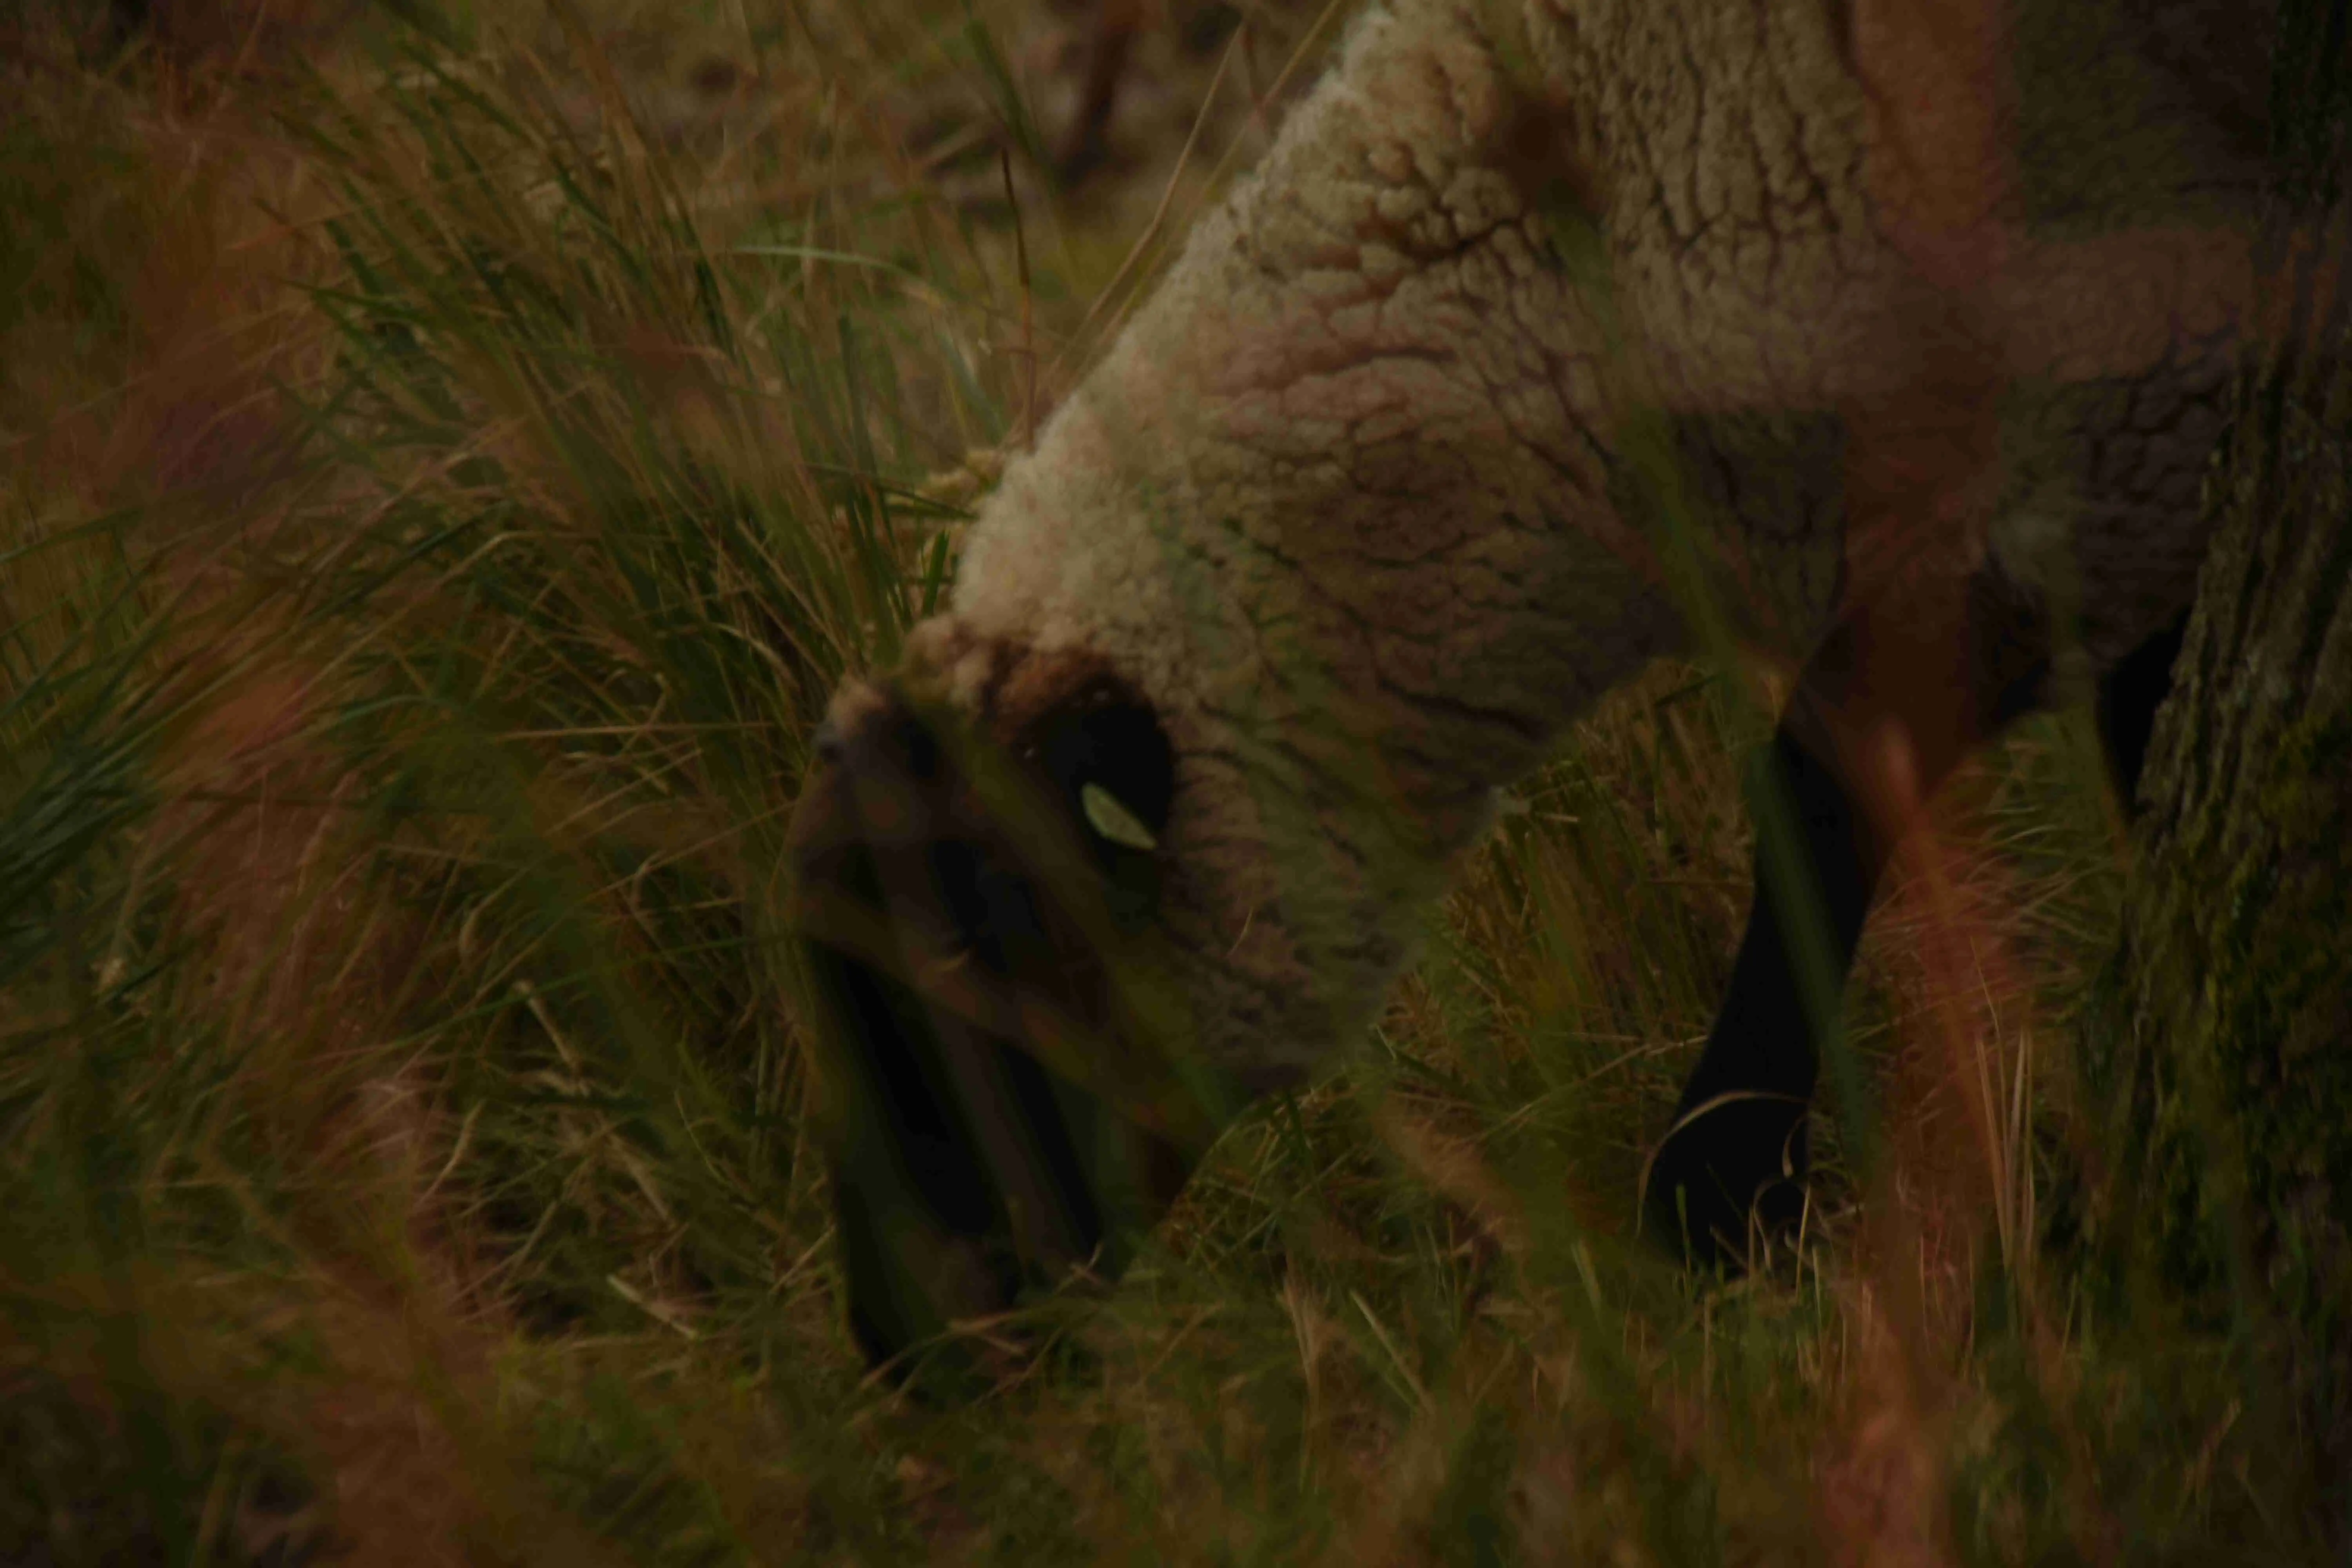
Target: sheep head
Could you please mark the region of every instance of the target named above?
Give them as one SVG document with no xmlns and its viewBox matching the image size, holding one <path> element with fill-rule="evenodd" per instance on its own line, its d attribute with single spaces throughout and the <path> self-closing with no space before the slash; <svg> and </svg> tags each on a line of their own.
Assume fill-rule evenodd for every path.
<svg viewBox="0 0 2352 1568">
<path fill-rule="evenodd" d="M 1237 1108 L 1268 1089 L 1296 1081 L 1366 1019 L 1410 949 L 1411 920 L 1443 877 L 1440 853 L 1400 837 L 1428 823 L 1361 782 L 1286 757 L 1245 766 L 1253 739 L 1095 651 L 982 638 L 954 615 L 921 626 L 891 677 L 851 684 L 835 700 L 793 830 L 797 911 L 833 1096 L 836 1206 L 855 1333 L 877 1361 L 968 1326 L 958 1358 L 988 1357 L 986 1322 L 1030 1289 L 1078 1270 L 1115 1275 L 1128 1242 L 1164 1212 L 1202 1152 Z"/>
<path fill-rule="evenodd" d="M 794 869 L 814 1000 L 822 1012 L 835 1122 L 835 1196 L 853 1329 L 869 1355 L 885 1361 L 962 1319 L 983 1319 L 1011 1305 L 1024 1285 L 1079 1265 L 1116 1266 L 1101 1248 L 1166 1205 L 1211 1131 L 1215 1090 L 1173 1080 L 1160 1045 L 1172 1028 L 1136 958 L 1160 901 L 1174 776 L 1173 751 L 1151 708 L 1108 669 L 1066 658 L 1029 660 L 1022 677 L 988 682 L 977 710 L 964 710 L 919 660 L 885 684 L 853 684 L 835 700 L 793 828 Z"/>
</svg>

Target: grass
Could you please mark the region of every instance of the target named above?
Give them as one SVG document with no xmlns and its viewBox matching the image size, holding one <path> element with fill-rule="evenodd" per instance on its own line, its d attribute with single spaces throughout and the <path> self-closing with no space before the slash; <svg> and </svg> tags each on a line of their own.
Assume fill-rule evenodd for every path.
<svg viewBox="0 0 2352 1568">
<path fill-rule="evenodd" d="M 325 43 L 249 27 L 98 64 L 68 9 L 29 7 L 0 53 L 0 1561 L 32 1563 L 1039 1561 L 1600 1563 L 2315 1561 L 2324 1533 L 2260 1340 L 2038 1239 L 2095 1161 L 2071 1071 L 2076 1016 L 2115 925 L 2123 841 L 2081 714 L 2038 721 L 1958 786 L 1869 938 L 1851 1030 L 1888 1159 L 1851 1171 L 1832 1126 L 1807 1247 L 1738 1286 L 1696 1287 L 1627 1236 L 1640 1161 L 1707 1025 L 1744 910 L 1748 842 L 1737 763 L 1761 727 L 1727 671 L 1658 669 L 1595 714 L 1478 856 L 1368 1049 L 1346 1072 L 1234 1128 L 1118 1290 L 1039 1308 L 1056 1352 L 974 1408 L 928 1410 L 868 1383 L 840 1324 L 776 867 L 810 732 L 843 672 L 883 663 L 952 567 L 967 452 L 1013 441 L 1078 363 L 1137 224 L 1008 180 L 1016 211 L 963 195 L 905 132 L 925 112 L 961 118 L 969 147 L 1034 145 L 1010 11 L 746 5 L 648 18 L 621 10 L 326 19 Z M 757 66 L 764 88 L 676 127 L 658 92 L 698 50 Z"/>
</svg>

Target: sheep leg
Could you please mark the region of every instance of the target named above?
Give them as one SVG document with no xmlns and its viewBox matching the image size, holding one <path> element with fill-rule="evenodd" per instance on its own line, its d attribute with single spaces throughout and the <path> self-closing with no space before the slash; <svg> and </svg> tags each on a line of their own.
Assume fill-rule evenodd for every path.
<svg viewBox="0 0 2352 1568">
<path fill-rule="evenodd" d="M 1057 157 L 1057 172 L 1064 186 L 1075 187 L 1103 162 L 1108 151 L 1107 134 L 1133 44 L 1141 24 L 1142 0 L 1097 0 L 1088 34 L 1078 106 Z"/>
<path fill-rule="evenodd" d="M 1812 660 L 1750 782 L 1759 823 L 1755 899 L 1717 1021 L 1644 1180 L 1644 1225 L 1696 1265 L 1741 1261 L 1753 1240 L 1788 1234 L 1803 1214 L 1808 1111 L 1821 1059 L 1881 870 L 1927 797 L 1968 752 L 2045 700 L 2049 667 L 2047 621 L 2037 604 L 1989 570 L 1973 577 L 1954 615 L 1920 614 L 1920 605 L 1850 614 Z M 2158 708 L 2167 693 L 2186 627 L 2186 612 L 2105 672 L 2097 685 L 2096 717 L 2107 764 L 2118 794 L 2130 810 Z"/>
<path fill-rule="evenodd" d="M 1811 957 L 1817 985 L 1841 989 L 1866 915 L 1878 870 L 1853 794 L 1784 723 L 1751 772 L 1751 797 L 1776 791 L 1787 806 L 1791 852 L 1775 857 L 1760 843 L 1756 859 L 1756 893 L 1727 993 L 1700 1062 L 1685 1086 L 1672 1125 L 1644 1175 L 1643 1226 L 1696 1266 L 1712 1266 L 1746 1258 L 1750 1240 L 1786 1234 L 1801 1217 L 1808 1158 L 1808 1110 L 1818 1075 L 1820 1035 L 1831 1026 L 1834 996 L 1822 996 L 1809 1008 L 1800 955 Z"/>
<path fill-rule="evenodd" d="M 2173 667 L 2184 642 L 2189 613 L 2185 608 L 2171 625 L 2146 641 L 2100 679 L 2095 702 L 2095 720 L 2111 780 L 2126 816 L 2137 816 L 2137 790 L 2158 709 L 2171 689 Z"/>
<path fill-rule="evenodd" d="M 2037 604 L 1988 568 L 1947 588 L 1892 595 L 1851 607 L 1807 666 L 1772 740 L 1749 775 L 1757 820 L 1756 892 L 1726 997 L 1669 1131 L 1644 1176 L 1644 1226 L 1697 1265 L 1738 1262 L 1754 1241 L 1794 1230 L 1803 1212 L 1808 1110 L 1818 1076 L 1822 1043 L 1837 1026 L 1839 1002 L 1882 868 L 1933 791 L 1971 749 L 2042 700 L 2049 669 L 2047 627 Z"/>
</svg>

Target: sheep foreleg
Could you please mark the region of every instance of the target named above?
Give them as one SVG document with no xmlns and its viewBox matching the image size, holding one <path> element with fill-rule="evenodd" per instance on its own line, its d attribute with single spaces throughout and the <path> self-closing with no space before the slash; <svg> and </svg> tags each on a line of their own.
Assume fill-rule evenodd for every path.
<svg viewBox="0 0 2352 1568">
<path fill-rule="evenodd" d="M 1746 1258 L 1751 1240 L 1786 1236 L 1803 1215 L 1809 1101 L 1881 870 L 1928 797 L 1969 751 L 2044 700 L 2049 662 L 2047 630 L 2033 601 L 1988 570 L 1943 600 L 1941 615 L 1912 597 L 1851 612 L 1811 660 L 1749 784 L 1759 823 L 1755 899 L 1723 1005 L 1669 1130 L 1644 1176 L 1644 1226 L 1698 1263 Z M 2186 613 L 2101 675 L 2095 715 L 2112 781 L 2129 813 L 2158 707 L 2168 690 L 2186 626 Z"/>
<path fill-rule="evenodd" d="M 1644 1225 L 1703 1264 L 1747 1257 L 1749 1240 L 1790 1232 L 1803 1214 L 1807 1113 L 1848 972 L 1881 871 L 1927 799 L 1969 751 L 2037 700 L 2048 669 L 2047 643 L 2033 616 L 1989 573 L 1934 591 L 1907 593 L 1854 605 L 1809 663 L 1772 741 L 1750 774 L 1750 794 L 1759 824 L 1755 898 L 1724 1003 L 1667 1134 L 1645 1175 Z"/>
</svg>

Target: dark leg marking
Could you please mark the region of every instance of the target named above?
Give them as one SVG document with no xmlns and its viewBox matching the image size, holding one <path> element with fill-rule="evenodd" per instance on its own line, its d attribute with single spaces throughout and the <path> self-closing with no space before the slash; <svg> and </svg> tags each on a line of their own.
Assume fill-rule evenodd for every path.
<svg viewBox="0 0 2352 1568">
<path fill-rule="evenodd" d="M 1795 841 L 1782 856 L 1760 842 L 1756 858 L 1757 890 L 1726 996 L 1702 1057 L 1676 1106 L 1674 1122 L 1645 1175 L 1643 1226 L 1697 1265 L 1712 1265 L 1745 1255 L 1752 1219 L 1769 1236 L 1791 1230 L 1801 1215 L 1808 1160 L 1807 1111 L 1818 1076 L 1821 1037 L 1835 1022 L 1807 1005 L 1800 963 L 1808 921 L 1825 948 L 1817 957 L 1832 994 L 1813 1001 L 1831 1016 L 1859 939 L 1878 875 L 1859 807 L 1838 776 L 1795 739 L 1785 721 L 1752 775 L 1750 795 L 1763 821 L 1771 791 L 1787 804 Z"/>
<path fill-rule="evenodd" d="M 2137 792 L 2158 709 L 2171 689 L 2174 668 L 2183 645 L 2189 614 L 2186 609 L 2169 626 L 2144 642 L 2100 679 L 2095 699 L 2095 720 L 2111 779 L 2127 817 L 2138 815 Z"/>
<path fill-rule="evenodd" d="M 1665 1247 L 1701 1268 L 1739 1263 L 1755 1236 L 1780 1237 L 1795 1229 L 1803 1213 L 1810 1099 L 1871 901 L 1894 843 L 1886 820 L 1874 820 L 1853 773 L 1853 743 L 1892 729 L 1907 741 L 1913 786 L 1923 800 L 1970 749 L 2045 700 L 2050 665 L 2049 621 L 2040 598 L 1990 567 L 1969 581 L 1950 609 L 1856 606 L 1813 656 L 1750 784 L 1759 826 L 1754 900 L 1724 1003 L 1668 1131 L 1644 1175 L 1643 1226 Z M 1769 837 L 1774 795 L 1785 805 L 1790 843 L 1776 846 Z M 1818 942 L 1811 959 L 1819 994 L 1806 994 L 1806 946 Z"/>
</svg>

